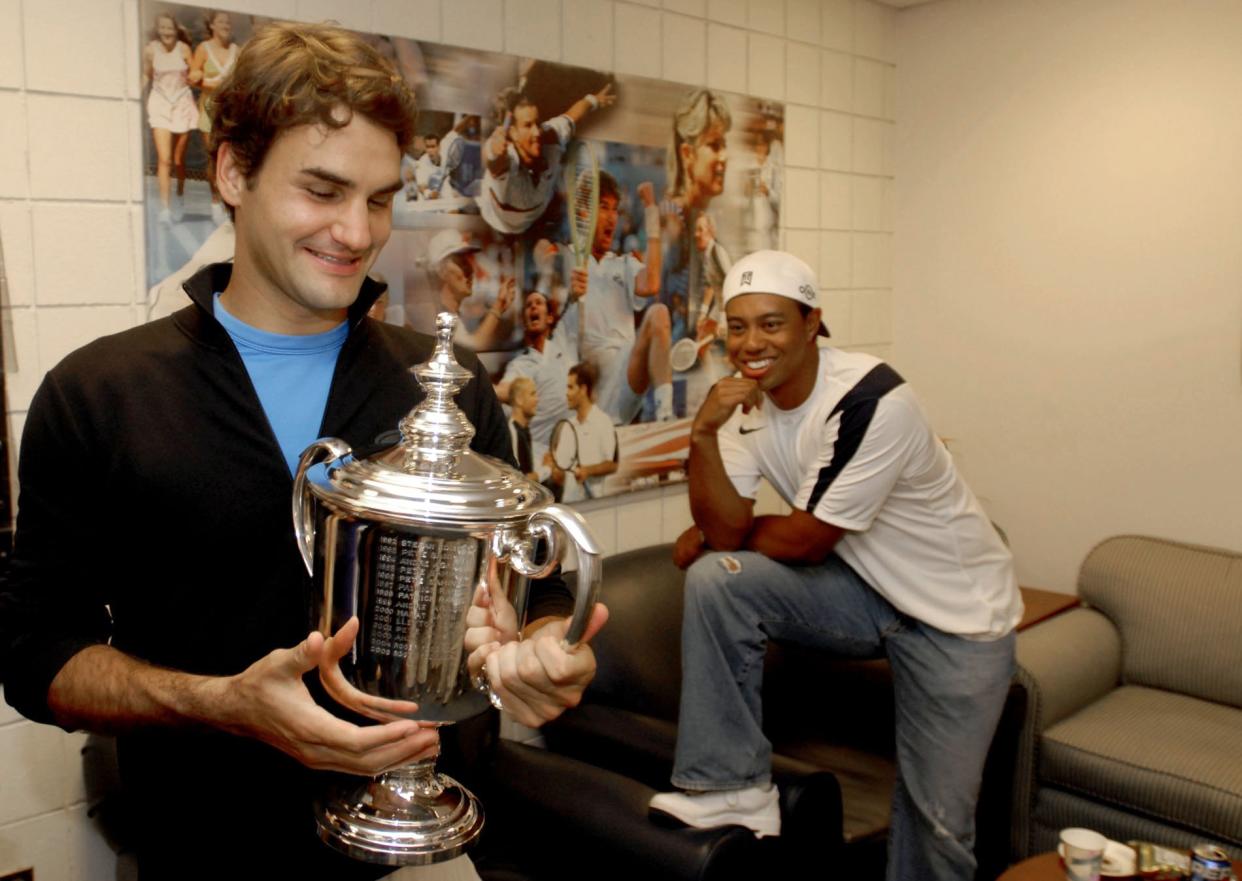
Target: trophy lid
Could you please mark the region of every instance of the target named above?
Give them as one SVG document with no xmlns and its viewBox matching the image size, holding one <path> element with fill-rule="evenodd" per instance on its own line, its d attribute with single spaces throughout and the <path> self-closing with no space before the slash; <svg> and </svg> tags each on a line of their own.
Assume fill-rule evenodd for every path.
<svg viewBox="0 0 1242 881">
<path fill-rule="evenodd" d="M 476 430 L 452 399 L 475 375 L 456 361 L 451 345 L 458 318 L 444 311 L 437 316 L 437 343 L 429 360 L 411 369 L 427 395 L 399 424 L 401 439 L 396 445 L 364 460 L 347 457 L 342 464 L 329 466 L 325 473 L 308 477 L 315 496 L 355 516 L 428 528 L 458 528 L 522 520 L 552 502 L 551 492 L 506 463 L 468 448 Z"/>
</svg>

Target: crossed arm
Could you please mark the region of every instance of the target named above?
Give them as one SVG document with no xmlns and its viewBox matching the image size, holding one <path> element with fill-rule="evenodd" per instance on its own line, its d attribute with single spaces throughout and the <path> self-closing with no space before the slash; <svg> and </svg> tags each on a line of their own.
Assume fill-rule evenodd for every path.
<svg viewBox="0 0 1242 881">
<path fill-rule="evenodd" d="M 795 510 L 786 515 L 753 515 L 753 500 L 740 496 L 727 473 L 719 447 L 718 432 L 739 405 L 747 410 L 762 403 L 761 393 L 754 381 L 730 376 L 719 381 L 706 398 L 692 427 L 689 463 L 689 498 L 695 525 L 684 531 L 675 544 L 674 562 L 684 569 L 707 550 L 751 550 L 781 562 L 797 565 L 820 563 L 827 558 L 844 532 L 841 528 L 825 522 L 802 510 Z"/>
</svg>

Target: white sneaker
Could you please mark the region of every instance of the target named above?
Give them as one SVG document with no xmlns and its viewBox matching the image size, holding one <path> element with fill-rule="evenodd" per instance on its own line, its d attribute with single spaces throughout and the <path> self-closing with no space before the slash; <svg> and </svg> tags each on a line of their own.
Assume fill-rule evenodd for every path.
<svg viewBox="0 0 1242 881">
<path fill-rule="evenodd" d="M 698 828 L 709 828 L 728 825 L 740 825 L 751 829 L 757 837 L 779 836 L 781 823 L 778 790 L 773 784 L 754 786 L 742 789 L 700 792 L 678 792 L 660 793 L 653 797 L 649 805 L 650 810 L 669 815 L 686 824 Z"/>
</svg>

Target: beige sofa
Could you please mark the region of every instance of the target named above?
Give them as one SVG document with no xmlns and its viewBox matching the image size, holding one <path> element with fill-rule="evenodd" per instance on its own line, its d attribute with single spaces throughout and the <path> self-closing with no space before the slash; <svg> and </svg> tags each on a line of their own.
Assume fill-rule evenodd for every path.
<svg viewBox="0 0 1242 881">
<path fill-rule="evenodd" d="M 1137 838 L 1178 845 L 1209 841 L 1223 845 L 1235 859 L 1242 858 L 1242 553 L 1136 536 L 1108 538 L 1090 552 L 1081 568 L 1078 587 L 1083 606 L 1056 616 L 1018 635 L 1019 680 L 1027 687 L 1028 705 L 1015 782 L 1013 852 L 1020 857 L 1054 848 L 1059 828 L 1085 825 L 1118 840 Z"/>
</svg>

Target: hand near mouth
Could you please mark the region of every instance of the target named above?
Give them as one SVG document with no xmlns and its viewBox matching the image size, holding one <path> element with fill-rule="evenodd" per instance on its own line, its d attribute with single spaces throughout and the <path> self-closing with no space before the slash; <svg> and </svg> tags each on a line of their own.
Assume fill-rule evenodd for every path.
<svg viewBox="0 0 1242 881">
<path fill-rule="evenodd" d="M 693 431 L 716 433 L 728 420 L 737 407 L 741 406 L 744 413 L 748 413 L 751 409 L 762 405 L 763 394 L 757 381 L 742 377 L 726 377 L 717 382 L 706 397 L 695 419 Z"/>
</svg>

